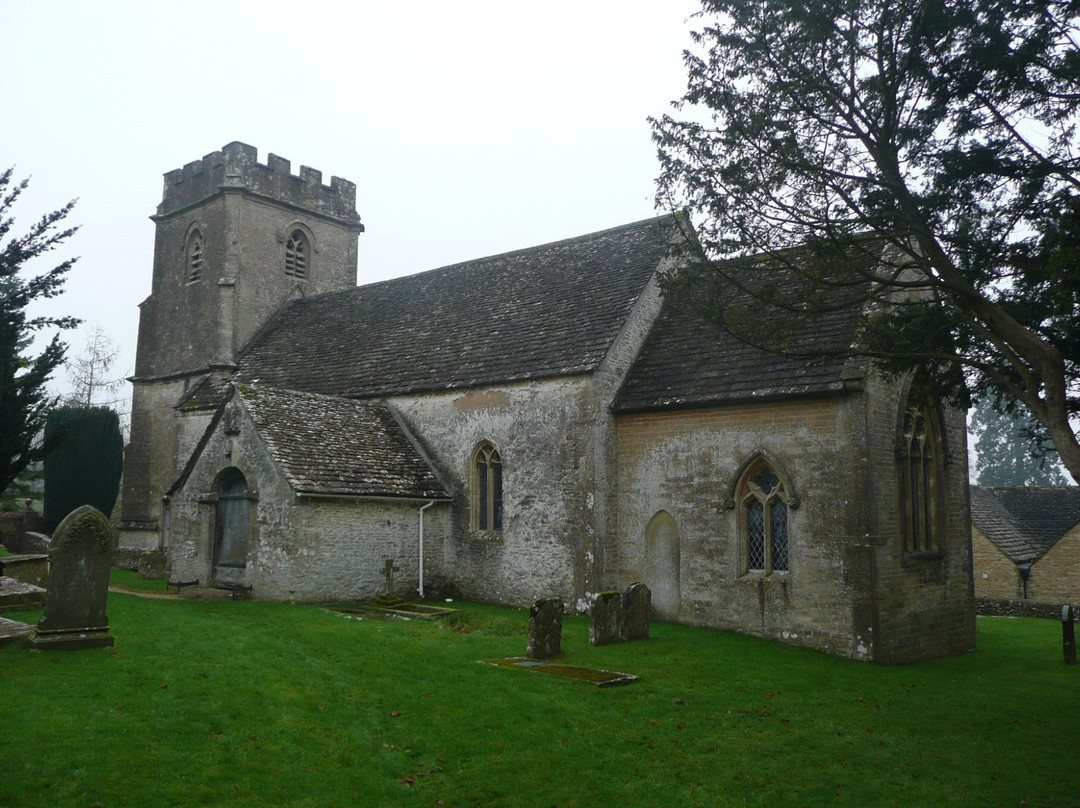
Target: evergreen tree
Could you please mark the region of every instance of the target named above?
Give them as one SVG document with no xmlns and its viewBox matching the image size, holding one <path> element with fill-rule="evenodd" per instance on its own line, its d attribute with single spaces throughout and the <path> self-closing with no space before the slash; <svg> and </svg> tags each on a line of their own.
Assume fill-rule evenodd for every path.
<svg viewBox="0 0 1080 808">
<path fill-rule="evenodd" d="M 990 401 L 982 399 L 969 414 L 969 426 L 976 437 L 974 446 L 977 456 L 975 467 L 979 484 L 993 486 L 1041 486 L 1066 485 L 1068 481 L 1060 469 L 1057 455 L 1052 446 L 1043 445 L 1039 437 L 1039 430 L 1033 429 L 1029 418 L 1019 414 L 998 413 Z"/>
<path fill-rule="evenodd" d="M 107 515 L 111 514 L 117 499 L 122 474 L 123 444 L 117 413 L 109 408 L 59 407 L 49 413 L 45 428 L 45 441 L 53 447 L 45 457 L 44 470 L 44 529 L 51 532 L 60 521 L 75 508 L 88 504 Z"/>
<path fill-rule="evenodd" d="M 890 375 L 917 372 L 932 383 L 932 393 L 962 404 L 987 394 L 1000 398 L 1007 413 L 1021 407 L 1034 416 L 1031 425 L 1052 441 L 1071 475 L 1080 482 L 1080 442 L 1071 422 L 1080 412 L 1080 1 L 1067 0 L 703 0 L 702 25 L 686 58 L 689 88 L 670 114 L 651 122 L 661 162 L 658 203 L 695 214 L 700 259 L 678 278 L 730 330 L 747 329 L 747 339 L 797 356 L 799 348 L 776 343 L 785 321 L 802 315 L 811 319 L 836 296 L 874 313 L 860 342 L 828 346 L 839 358 L 867 357 Z M 765 254 L 788 275 L 743 288 L 772 309 L 742 318 L 708 284 L 737 282 L 715 258 Z M 848 266 L 857 278 L 837 278 L 838 265 Z M 790 251 L 800 244 L 812 244 L 813 251 Z"/>
<path fill-rule="evenodd" d="M 58 296 L 75 258 L 66 260 L 44 273 L 25 277 L 21 273 L 32 260 L 54 249 L 75 232 L 76 228 L 62 228 L 62 224 L 75 202 L 70 202 L 60 209 L 44 216 L 22 236 L 12 234 L 14 219 L 10 211 L 29 182 L 12 183 L 12 169 L 0 173 L 0 491 L 5 490 L 27 465 L 44 457 L 50 447 L 40 439 L 47 415 L 57 400 L 47 393 L 46 385 L 56 367 L 63 363 L 65 347 L 56 334 L 36 357 L 29 352 L 34 333 L 47 327 L 72 328 L 79 322 L 71 317 L 28 316 L 27 309 L 32 302 Z"/>
</svg>

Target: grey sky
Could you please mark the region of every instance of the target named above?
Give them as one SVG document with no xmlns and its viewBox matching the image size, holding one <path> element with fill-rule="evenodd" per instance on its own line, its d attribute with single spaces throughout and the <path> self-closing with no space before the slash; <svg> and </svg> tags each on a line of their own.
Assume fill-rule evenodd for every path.
<svg viewBox="0 0 1080 808">
<path fill-rule="evenodd" d="M 24 224 L 78 196 L 72 220 L 83 228 L 70 243 L 70 253 L 82 256 L 54 309 L 102 326 L 123 351 L 121 372 L 133 370 L 138 304 L 149 293 L 154 226 L 147 219 L 160 199 L 163 174 L 237 139 L 291 161 L 357 183 L 357 208 L 368 230 L 359 239 L 360 284 L 585 233 L 654 215 L 652 185 L 658 170 L 645 116 L 662 114 L 686 86 L 681 56 L 698 4 L 690 0 L 549 0 L 543 4 L 493 0 L 393 3 L 364 0 L 310 0 L 302 4 L 271 2 L 161 2 L 0 0 L 1 88 L 0 164 L 33 179 L 16 212 Z M 82 346 L 85 330 L 68 336 L 74 350 Z"/>
</svg>

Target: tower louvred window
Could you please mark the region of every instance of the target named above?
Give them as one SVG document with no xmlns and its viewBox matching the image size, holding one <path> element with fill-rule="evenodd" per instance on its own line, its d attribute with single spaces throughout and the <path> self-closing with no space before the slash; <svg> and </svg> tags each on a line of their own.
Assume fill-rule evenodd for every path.
<svg viewBox="0 0 1080 808">
<path fill-rule="evenodd" d="M 306 237 L 302 231 L 298 229 L 293 231 L 286 243 L 285 266 L 285 274 L 291 277 L 306 278 L 308 273 L 309 251 Z"/>
<path fill-rule="evenodd" d="M 191 236 L 188 243 L 187 257 L 188 261 L 188 277 L 187 279 L 189 283 L 200 281 L 202 277 L 204 261 L 204 250 L 202 234 L 196 230 Z"/>
</svg>

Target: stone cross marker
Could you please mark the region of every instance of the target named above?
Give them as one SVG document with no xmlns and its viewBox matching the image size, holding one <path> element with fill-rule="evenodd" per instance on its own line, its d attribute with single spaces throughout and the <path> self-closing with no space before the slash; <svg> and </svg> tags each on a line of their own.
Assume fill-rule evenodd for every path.
<svg viewBox="0 0 1080 808">
<path fill-rule="evenodd" d="M 386 594 L 393 594 L 393 576 L 394 572 L 400 571 L 398 567 L 394 566 L 393 560 L 387 557 L 382 572 L 386 577 Z"/>
<path fill-rule="evenodd" d="M 549 659 L 561 655 L 561 636 L 564 605 L 560 598 L 548 598 L 536 601 L 530 610 L 529 631 L 527 655 L 535 659 Z"/>
<path fill-rule="evenodd" d="M 89 505 L 83 505 L 67 515 L 56 529 L 50 547 L 50 577 L 44 613 L 38 624 L 35 634 L 26 641 L 33 648 L 91 648 L 112 646 L 115 638 L 110 634 L 106 612 L 109 580 L 116 537 L 105 516 Z"/>
</svg>

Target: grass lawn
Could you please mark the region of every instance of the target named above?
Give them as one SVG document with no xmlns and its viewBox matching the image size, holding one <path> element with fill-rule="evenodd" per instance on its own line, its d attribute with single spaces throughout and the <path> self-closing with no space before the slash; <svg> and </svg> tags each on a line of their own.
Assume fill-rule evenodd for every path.
<svg viewBox="0 0 1080 808">
<path fill-rule="evenodd" d="M 11 647 L 0 653 L 0 806 L 495 806 L 618 806 L 1003 806 L 1032 808 L 1080 805 L 1080 763 L 1077 758 L 1080 668 L 1063 665 L 1059 622 L 981 617 L 978 653 L 934 662 L 888 669 L 713 630 L 655 623 L 650 641 L 590 649 L 586 618 L 565 620 L 563 661 L 639 674 L 637 684 L 602 690 L 583 683 L 477 663 L 525 652 L 527 611 L 468 605 L 443 623 L 354 620 L 316 607 L 241 601 L 154 600 L 113 593 L 108 610 L 117 646 L 108 650 L 33 652 Z M 6 615 L 32 622 L 37 614 Z"/>
</svg>

